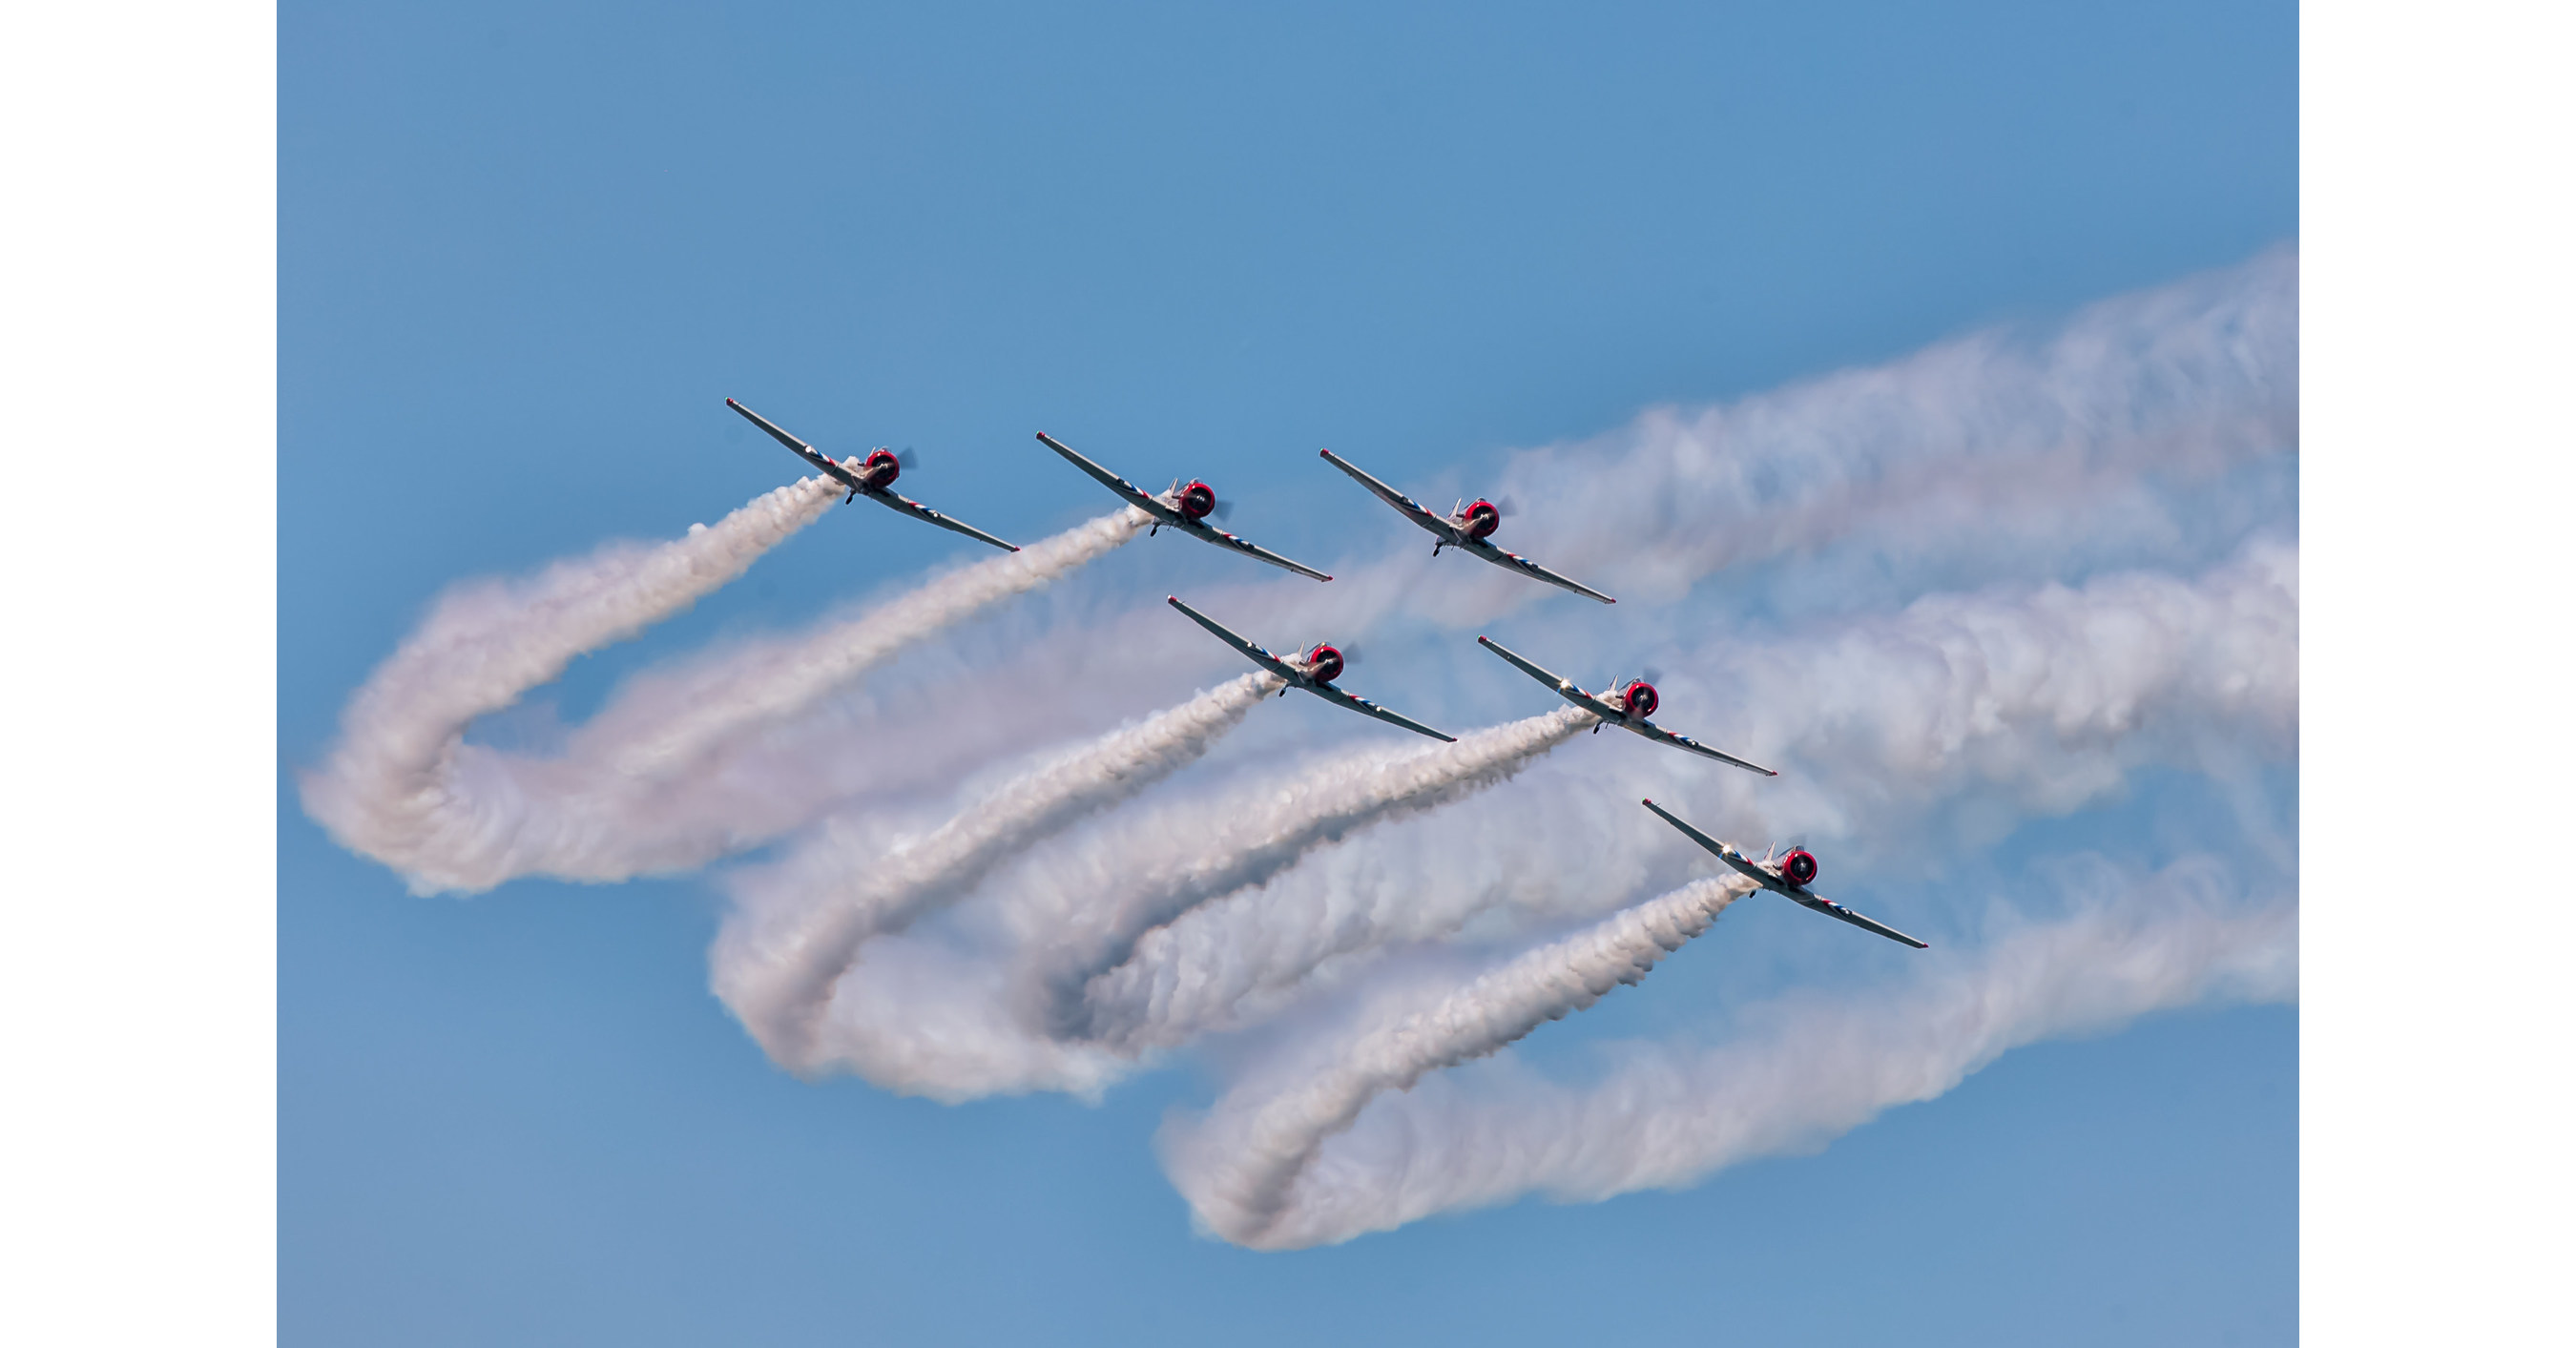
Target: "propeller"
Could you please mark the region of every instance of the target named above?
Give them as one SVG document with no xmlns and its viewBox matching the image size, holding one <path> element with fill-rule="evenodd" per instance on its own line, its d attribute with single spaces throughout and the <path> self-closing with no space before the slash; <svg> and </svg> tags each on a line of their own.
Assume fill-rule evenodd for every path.
<svg viewBox="0 0 2576 1348">
<path fill-rule="evenodd" d="M 919 456 L 913 447 L 907 446 L 896 453 L 897 464 L 904 470 L 909 471 L 916 468 L 919 464 Z"/>
<path fill-rule="evenodd" d="M 1220 498 L 1215 501 L 1210 513 L 1215 518 L 1219 520 L 1226 520 L 1230 518 L 1234 505 L 1233 500 Z"/>
<path fill-rule="evenodd" d="M 1519 507 L 1514 496 L 1506 495 L 1498 498 L 1491 498 L 1500 518 L 1509 519 L 1519 514 Z"/>
</svg>

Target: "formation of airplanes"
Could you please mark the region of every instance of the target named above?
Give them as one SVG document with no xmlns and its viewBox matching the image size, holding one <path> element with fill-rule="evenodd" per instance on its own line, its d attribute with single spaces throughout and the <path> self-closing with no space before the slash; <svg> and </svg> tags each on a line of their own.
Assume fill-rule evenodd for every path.
<svg viewBox="0 0 2576 1348">
<path fill-rule="evenodd" d="M 1152 520 L 1151 534 L 1168 529 L 1320 582 L 1333 577 L 1207 523 L 1225 512 L 1212 486 L 1203 479 L 1176 480 L 1163 493 L 1149 493 L 1041 431 L 1037 440 Z M 1506 513 L 1493 501 L 1480 497 L 1439 515 L 1326 449 L 1321 456 L 1434 538 L 1434 556 L 1452 548 L 1522 575 L 1609 605 L 1614 598 L 1490 543 Z M 1326 642 L 1278 655 L 1174 597 L 1166 597 L 1171 607 L 1281 681 L 1280 695 L 1299 689 L 1323 701 L 1433 739 L 1454 743 L 1455 737 L 1336 686 L 1348 662 L 1343 650 Z M 1648 740 L 1768 777 L 1777 772 L 1652 723 L 1660 697 L 1646 677 L 1630 679 L 1602 692 L 1589 691 L 1481 635 L 1478 643 L 1593 718 L 1593 731 L 1613 725 Z M 895 511 L 1010 552 L 1017 546 L 890 490 L 907 462 L 886 448 L 837 461 L 729 397 L 726 405 L 849 491 L 843 504 L 865 496 Z M 1648 799 L 1644 806 L 1734 871 L 1807 908 L 1919 950 L 1929 945 L 1808 890 L 1818 871 L 1816 857 L 1801 846 L 1756 859 L 1698 829 Z"/>
</svg>

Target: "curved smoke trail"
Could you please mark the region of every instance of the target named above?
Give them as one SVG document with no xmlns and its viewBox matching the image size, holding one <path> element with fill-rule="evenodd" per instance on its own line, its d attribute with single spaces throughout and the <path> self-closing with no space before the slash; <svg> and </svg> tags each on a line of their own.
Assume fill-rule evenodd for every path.
<svg viewBox="0 0 2576 1348">
<path fill-rule="evenodd" d="M 716 991 L 776 1061 L 803 1071 L 819 1069 L 816 1034 L 832 989 L 870 938 L 901 930 L 929 909 L 961 897 L 1002 861 L 1085 815 L 1124 799 L 1199 757 L 1281 683 L 1268 673 L 1244 675 L 1013 780 L 927 834 L 880 855 L 848 828 L 828 828 L 778 865 L 736 875 L 729 887 L 738 909 L 720 933 L 714 955 Z"/>
<path fill-rule="evenodd" d="M 479 581 L 442 595 L 426 622 L 369 678 L 344 713 L 341 736 L 320 768 L 302 781 L 305 808 L 341 844 L 401 871 L 417 891 L 477 886 L 448 859 L 481 851 L 492 832 L 507 830 L 506 805 L 458 791 L 453 768 L 470 721 L 514 704 L 526 691 L 557 678 L 573 657 L 633 635 L 740 576 L 760 556 L 825 513 L 839 492 L 835 484 L 818 476 L 772 490 L 710 526 L 694 525 L 685 537 L 657 546 L 611 544 L 582 559 L 554 564 L 529 581 Z"/>
<path fill-rule="evenodd" d="M 1753 1032 L 1718 1047 L 1635 1046 L 1588 1088 L 1552 1083 L 1507 1063 L 1473 1083 L 1437 1078 L 1406 1094 L 1349 1104 L 1361 1082 L 1334 1078 L 1282 1099 L 1261 1148 L 1228 1149 L 1267 1101 L 1220 1105 L 1205 1123 L 1172 1125 L 1162 1140 L 1166 1167 L 1204 1225 L 1227 1238 L 1273 1250 L 1336 1242 L 1441 1212 L 1501 1203 L 1535 1191 L 1562 1201 L 1593 1201 L 1645 1188 L 1681 1188 L 1742 1160 L 1812 1148 L 1898 1105 L 1936 1098 L 2011 1048 L 2049 1038 L 2110 1030 L 2146 1013 L 2223 998 L 2262 1003 L 2296 996 L 2297 908 L 2286 900 L 2249 905 L 2227 898 L 2223 864 L 2205 856 L 2178 862 L 2117 898 L 2056 922 L 2028 927 L 1973 953 L 1925 952 L 1923 973 L 1907 987 L 1872 994 L 1790 997 L 1752 1014 Z M 1396 1065 L 1438 1056 L 1379 1049 Z M 1345 1127 L 1327 1147 L 1317 1122 Z"/>
<path fill-rule="evenodd" d="M 1198 1126 L 1166 1136 L 1167 1167 L 1202 1225 L 1233 1243 L 1280 1248 L 1271 1232 L 1292 1210 L 1296 1185 L 1330 1137 L 1350 1127 L 1370 1101 L 1388 1090 L 1406 1090 L 1428 1073 L 1497 1051 L 1545 1023 L 1589 1006 L 1615 987 L 1640 981 L 1660 960 L 1709 928 L 1728 905 L 1754 887 L 1744 879 L 1704 880 L 1615 914 L 1587 930 L 1529 951 L 1475 979 L 1426 1010 L 1412 1012 L 1333 1047 L 1330 1067 L 1297 1085 L 1273 1092 L 1228 1094 Z"/>
<path fill-rule="evenodd" d="M 1035 1089 L 1093 1093 L 1161 1050 L 1263 1021 L 1344 986 L 1392 947 L 1447 940 L 1475 921 L 1541 925 L 1592 918 L 1605 900 L 1678 886 L 1706 857 L 1633 804 L 1635 789 L 1692 803 L 1693 814 L 1762 830 L 1827 822 L 1861 863 L 1961 836 L 1950 810 L 1987 822 L 2066 813 L 2125 789 L 2137 771 L 2167 764 L 2228 779 L 2296 751 L 2296 549 L 2261 543 L 2203 577 L 2107 575 L 2073 591 L 2059 586 L 1928 597 L 1902 613 L 1843 621 L 1711 654 L 1711 678 L 1758 705 L 1794 708 L 1755 749 L 1794 771 L 1759 782 L 1662 749 L 1619 744 L 1555 764 L 1541 780 L 1423 814 L 1402 838 L 1350 838 L 1338 809 L 1404 795 L 1363 789 L 1422 779 L 1369 774 L 1386 750 L 1335 755 L 1282 781 L 1257 766 L 1228 790 L 1177 797 L 1035 850 L 983 885 L 973 931 L 872 943 L 864 975 L 835 986 L 815 1059 L 846 1065 L 886 1088 L 951 1100 Z M 1187 910 L 1133 942 L 1134 958 L 1078 983 L 1064 972 L 1100 969 L 1102 943 L 1177 903 Z M 873 850 L 855 842 L 826 872 L 854 869 Z M 1424 767 L 1455 745 L 1393 760 Z M 1921 913 L 1879 914 L 1909 926 Z M 1069 990 L 1079 1016 L 1059 1017 Z"/>
<path fill-rule="evenodd" d="M 1061 1038 L 1114 1038 L 1115 1029 L 1086 998 L 1090 985 L 1128 962 L 1141 940 L 1216 898 L 1266 883 L 1315 850 L 1384 820 L 1435 809 L 1509 780 L 1536 759 L 1597 722 L 1587 712 L 1566 708 L 1466 735 L 1453 743 L 1394 753 L 1375 748 L 1329 760 L 1286 782 L 1264 780 L 1229 796 L 1159 813 L 1136 828 L 1091 841 L 1080 858 L 1050 858 L 1049 876 L 1059 888 L 1080 892 L 1065 897 L 1037 984 L 1047 989 L 1040 1015 L 1051 1033 Z"/>
<path fill-rule="evenodd" d="M 598 882 L 693 868 L 793 828 L 813 804 L 806 794 L 771 790 L 753 792 L 758 810 L 740 809 L 742 790 L 707 761 L 727 741 L 792 715 L 908 647 L 1005 599 L 1042 587 L 1136 536 L 1147 517 L 1129 507 L 1029 546 L 934 578 L 886 603 L 799 637 L 743 643 L 720 655 L 631 680 L 596 717 L 574 734 L 561 757 L 529 758 L 461 742 L 463 724 L 561 672 L 561 659 L 511 689 L 502 702 L 483 699 L 439 713 L 448 727 L 438 777 L 440 828 L 415 830 L 397 861 L 388 853 L 360 847 L 409 873 L 416 889 L 484 890 L 526 874 Z M 541 605 L 525 615 L 531 627 L 543 627 L 550 615 Z M 414 675 L 403 680 L 407 688 L 448 685 Z M 699 594 L 741 573 L 740 565 L 698 590 Z M 577 641 L 576 629 L 540 636 Z"/>
</svg>

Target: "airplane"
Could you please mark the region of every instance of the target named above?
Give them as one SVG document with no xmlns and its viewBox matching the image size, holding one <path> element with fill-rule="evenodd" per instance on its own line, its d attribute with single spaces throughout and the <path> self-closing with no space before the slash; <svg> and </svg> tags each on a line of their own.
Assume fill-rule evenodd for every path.
<svg viewBox="0 0 2576 1348">
<path fill-rule="evenodd" d="M 1491 502 L 1481 498 L 1453 509 L 1448 518 L 1437 516 L 1416 502 L 1326 449 L 1320 455 L 1435 537 L 1434 557 L 1445 548 L 1452 548 L 1607 604 L 1617 602 L 1611 597 L 1544 568 L 1529 559 L 1497 548 L 1486 540 L 1499 528 L 1502 511 Z"/>
<path fill-rule="evenodd" d="M 1603 724 L 1616 725 L 1652 740 L 1768 776 L 1778 776 L 1777 772 L 1716 750 L 1687 737 L 1655 726 L 1647 719 L 1659 706 L 1659 698 L 1653 686 L 1642 678 L 1631 680 L 1606 695 L 1587 692 L 1481 635 L 1477 639 L 1481 645 L 1554 690 L 1572 704 L 1594 715 Z"/>
<path fill-rule="evenodd" d="M 1205 481 L 1194 479 L 1184 485 L 1177 481 L 1161 495 L 1148 495 L 1120 477 L 1074 451 L 1042 431 L 1037 439 L 1124 499 L 1154 518 L 1153 532 L 1167 526 L 1216 545 L 1230 548 L 1271 564 L 1320 581 L 1330 581 L 1332 577 L 1206 524 L 1205 518 L 1217 509 L 1216 493 Z"/>
<path fill-rule="evenodd" d="M 1643 805 L 1694 841 L 1761 886 L 1811 909 L 1917 949 L 1929 948 L 1928 944 L 1806 890 L 1819 870 L 1814 856 L 1803 848 L 1794 848 L 1775 862 L 1767 852 L 1762 860 L 1751 859 L 1730 845 L 1714 839 L 1647 799 Z"/>
<path fill-rule="evenodd" d="M 1020 550 L 1017 546 L 889 490 L 903 466 L 894 453 L 880 447 L 854 466 L 835 461 L 733 399 L 728 397 L 725 404 L 828 476 L 850 489 L 844 505 L 863 495 L 894 510 L 1014 553 Z"/>
<path fill-rule="evenodd" d="M 1319 643 L 1301 655 L 1277 656 L 1219 624 L 1175 597 L 1166 597 L 1171 606 L 1278 677 L 1333 704 L 1445 742 L 1455 742 L 1455 738 L 1331 685 L 1344 668 L 1344 655 L 1331 645 Z M 1284 698 L 1287 687 L 1279 691 Z"/>
</svg>

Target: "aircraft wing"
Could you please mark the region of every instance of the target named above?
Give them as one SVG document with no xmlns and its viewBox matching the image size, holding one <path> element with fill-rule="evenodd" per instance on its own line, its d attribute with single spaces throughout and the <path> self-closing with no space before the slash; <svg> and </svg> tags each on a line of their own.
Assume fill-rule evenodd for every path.
<svg viewBox="0 0 2576 1348">
<path fill-rule="evenodd" d="M 1455 738 L 1349 692 L 1327 685 L 1306 682 L 1298 685 L 1327 701 L 1375 718 L 1445 742 L 1455 742 Z"/>
<path fill-rule="evenodd" d="M 1480 635 L 1477 639 L 1480 644 L 1579 707 L 1605 719 L 1621 719 L 1616 709 L 1566 680 Z"/>
<path fill-rule="evenodd" d="M 726 405 L 750 421 L 780 443 L 821 471 L 853 490 L 865 492 L 867 488 L 862 480 L 841 465 L 732 398 L 726 398 Z"/>
<path fill-rule="evenodd" d="M 1167 527 L 1174 527 L 1214 544 L 1238 551 L 1273 565 L 1319 581 L 1330 581 L 1332 577 L 1236 536 L 1171 511 L 1173 518 L 1167 521 Z"/>
<path fill-rule="evenodd" d="M 1354 466 L 1326 448 L 1319 452 L 1323 458 L 1333 464 L 1413 522 L 1441 538 L 1454 542 L 1458 532 L 1448 521 L 1424 508 L 1407 496 Z"/>
<path fill-rule="evenodd" d="M 1649 800 L 1641 802 L 1650 810 L 1734 869 L 1767 888 L 1773 889 L 1805 907 L 1918 949 L 1928 948 L 1928 944 L 1833 902 L 1786 883 L 1780 876 L 1761 867 L 1730 846 L 1709 836 Z"/>
<path fill-rule="evenodd" d="M 1928 948 L 1928 944 L 1833 902 L 1812 894 L 1793 889 L 1783 891 L 1790 898 L 1808 908 L 1917 949 Z"/>
<path fill-rule="evenodd" d="M 1617 602 L 1613 598 L 1547 569 L 1524 557 L 1500 549 L 1480 539 L 1473 539 L 1458 544 L 1461 549 L 1492 563 L 1512 569 L 1536 579 L 1586 596 L 1607 604 Z"/>
<path fill-rule="evenodd" d="M 862 494 L 890 508 L 932 524 L 976 539 L 1011 552 L 1020 551 L 1017 546 L 941 513 L 918 502 L 889 491 L 862 488 Z"/>
<path fill-rule="evenodd" d="M 1268 671 L 1293 685 L 1302 685 L 1308 681 L 1304 675 L 1262 647 L 1236 634 L 1173 596 L 1166 596 L 1168 604 Z"/>
<path fill-rule="evenodd" d="M 1039 432 L 1036 438 L 1074 465 L 1133 505 L 1167 523 L 1175 523 L 1184 518 L 1175 511 L 1120 477 L 1074 451 L 1045 433 Z"/>
<path fill-rule="evenodd" d="M 1648 738 L 1677 747 L 1696 754 L 1768 776 L 1778 776 L 1775 771 L 1711 748 L 1688 737 L 1657 727 L 1648 722 L 1625 722 L 1626 727 Z"/>
<path fill-rule="evenodd" d="M 1759 866 L 1729 845 L 1717 840 L 1647 799 L 1641 802 L 1651 811 L 1728 865 L 1766 888 L 1780 888 L 1780 878 Z"/>
</svg>

